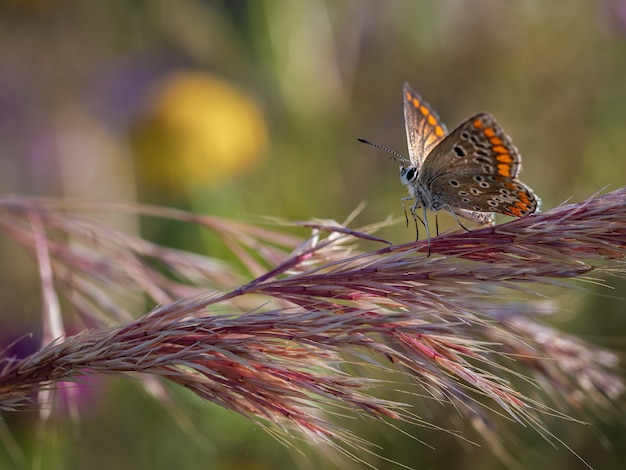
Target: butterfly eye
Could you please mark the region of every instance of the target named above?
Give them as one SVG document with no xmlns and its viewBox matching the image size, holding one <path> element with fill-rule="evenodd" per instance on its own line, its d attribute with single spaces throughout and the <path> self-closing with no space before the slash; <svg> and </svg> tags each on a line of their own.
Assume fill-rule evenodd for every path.
<svg viewBox="0 0 626 470">
<path fill-rule="evenodd" d="M 412 184 L 415 180 L 417 178 L 418 172 L 415 167 L 403 168 L 405 167 L 400 167 L 400 179 L 402 183 L 402 184 L 407 185 Z"/>
<path fill-rule="evenodd" d="M 411 181 L 415 178 L 416 174 L 416 172 L 415 168 L 408 168 L 405 173 L 405 177 L 407 181 Z"/>
</svg>

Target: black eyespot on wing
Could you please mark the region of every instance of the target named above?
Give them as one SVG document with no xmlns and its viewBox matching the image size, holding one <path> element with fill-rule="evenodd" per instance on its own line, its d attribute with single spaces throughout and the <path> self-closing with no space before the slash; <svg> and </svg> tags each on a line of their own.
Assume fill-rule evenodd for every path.
<svg viewBox="0 0 626 470">
<path fill-rule="evenodd" d="M 457 157 L 461 158 L 466 156 L 467 154 L 465 150 L 460 146 L 454 146 L 453 149 Z"/>
</svg>

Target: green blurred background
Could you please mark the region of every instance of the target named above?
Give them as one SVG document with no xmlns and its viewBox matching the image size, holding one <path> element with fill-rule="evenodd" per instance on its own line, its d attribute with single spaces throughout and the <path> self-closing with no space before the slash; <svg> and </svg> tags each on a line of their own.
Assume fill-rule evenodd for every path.
<svg viewBox="0 0 626 470">
<path fill-rule="evenodd" d="M 617 188 L 626 184 L 626 0 L 527 1 L 465 0 L 393 1 L 358 0 L 140 1 L 0 0 L 0 192 L 156 203 L 241 219 L 263 215 L 297 219 L 320 218 L 342 220 L 363 200 L 369 204 L 353 225 L 377 222 L 390 215 L 403 218 L 400 199 L 406 194 L 398 179 L 397 164 L 381 151 L 357 143 L 361 136 L 406 154 L 401 91 L 405 80 L 430 103 L 450 129 L 474 112 L 488 111 L 495 115 L 524 156 L 522 179 L 541 196 L 546 210 L 570 198 L 577 202 L 606 187 Z M 36 454 L 46 469 L 87 468 L 222 469 L 331 468 L 308 449 L 304 456 L 282 446 L 255 425 L 179 391 L 179 415 L 166 410 L 130 381 L 98 379 L 86 390 L 79 426 L 60 416 L 38 438 L 35 414 L 4 414 L 1 423 L 0 468 L 28 467 Z M 446 434 L 407 427 L 407 431 L 436 447 L 434 451 L 379 423 L 354 423 L 359 435 L 381 446 L 379 453 L 414 468 L 502 468 L 488 449 L 466 445 Z M 39 331 L 38 273 L 12 243 L 1 238 L 0 321 L 3 345 L 27 331 Z M 624 282 L 610 280 L 617 300 L 594 296 L 569 296 L 563 303 L 570 314 L 553 320 L 562 328 L 609 347 L 624 350 Z M 620 409 L 592 427 L 550 420 L 549 428 L 596 468 L 622 468 L 626 455 L 623 416 Z M 513 426 L 503 429 L 523 467 L 584 468 L 561 444 L 556 450 L 532 432 Z M 185 246 L 186 237 L 163 228 L 149 234 L 165 244 L 210 251 L 211 246 Z M 443 426 L 462 425 L 443 412 L 420 406 L 419 413 Z M 413 232 L 400 223 L 382 233 L 396 243 L 412 241 Z M 381 460 L 363 455 L 379 468 L 398 468 Z M 10 446 L 9 429 L 25 456 Z M 453 226 L 451 217 L 441 216 L 444 227 Z"/>
</svg>

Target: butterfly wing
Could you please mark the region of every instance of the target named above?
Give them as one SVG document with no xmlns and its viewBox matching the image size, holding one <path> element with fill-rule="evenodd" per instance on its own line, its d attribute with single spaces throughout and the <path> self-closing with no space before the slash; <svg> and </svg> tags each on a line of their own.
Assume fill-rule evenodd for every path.
<svg viewBox="0 0 626 470">
<path fill-rule="evenodd" d="M 447 136 L 432 152 L 424 162 L 420 178 L 426 184 L 446 172 L 466 174 L 479 174 L 496 175 L 512 179 L 516 178 L 521 168 L 521 157 L 511 140 L 504 132 L 493 116 L 487 113 L 480 113 L 471 117 L 462 123 Z"/>
<path fill-rule="evenodd" d="M 466 218 L 459 210 L 463 210 L 471 212 L 495 212 L 516 217 L 521 217 L 534 213 L 538 210 L 540 201 L 530 188 L 516 180 L 495 175 L 481 174 L 468 174 L 462 175 L 446 173 L 432 181 L 431 191 L 440 202 L 458 214 Z"/>
<path fill-rule="evenodd" d="M 406 130 L 410 160 L 413 167 L 419 169 L 428 155 L 444 138 L 447 132 L 445 125 L 440 120 L 435 111 L 416 93 L 405 83 L 403 92 L 405 126 Z"/>
<path fill-rule="evenodd" d="M 457 208 L 452 208 L 453 212 L 458 215 L 468 220 L 478 223 L 482 225 L 488 225 L 490 226 L 495 224 L 495 215 L 491 212 L 487 212 L 473 211 L 465 209 Z"/>
<path fill-rule="evenodd" d="M 438 201 L 465 218 L 478 212 L 497 212 L 507 215 L 520 217 L 537 211 L 540 201 L 529 188 L 519 181 L 517 177 L 521 169 L 521 156 L 501 127 L 490 114 L 480 113 L 466 120 L 445 138 L 433 151 L 424 162 L 420 176 L 421 181 Z M 463 211 L 469 212 L 464 216 Z"/>
</svg>

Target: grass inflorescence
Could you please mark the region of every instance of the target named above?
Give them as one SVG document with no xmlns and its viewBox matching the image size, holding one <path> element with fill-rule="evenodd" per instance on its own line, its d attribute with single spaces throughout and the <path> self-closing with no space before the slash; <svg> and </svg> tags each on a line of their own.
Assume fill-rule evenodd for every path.
<svg viewBox="0 0 626 470">
<path fill-rule="evenodd" d="M 373 236 L 372 227 L 354 231 L 340 224 L 320 221 L 300 224 L 310 235 L 304 238 L 289 234 L 283 225 L 246 223 L 158 207 L 83 203 L 15 197 L 0 199 L 0 229 L 33 255 L 40 269 L 43 303 L 44 346 L 24 359 L 6 355 L 0 359 L 0 408 L 13 411 L 35 404 L 46 406 L 41 392 L 90 374 L 153 376 L 185 387 L 201 397 L 251 418 L 276 435 L 298 433 L 313 442 L 325 442 L 343 449 L 364 444 L 333 420 L 333 411 L 431 426 L 406 403 L 377 397 L 390 384 L 379 375 L 390 370 L 411 378 L 415 395 L 425 395 L 452 407 L 479 428 L 487 441 L 497 442 L 492 420 L 499 414 L 550 436 L 541 417 L 557 413 L 552 406 L 608 406 L 625 390 L 615 355 L 543 324 L 537 314 L 543 309 L 558 311 L 557 304 L 538 295 L 543 286 L 577 287 L 571 280 L 624 274 L 626 250 L 626 188 L 499 225 L 466 232 L 447 233 L 427 241 L 394 245 Z M 230 252 L 229 261 L 165 247 L 112 228 L 82 214 L 84 210 L 132 213 L 200 225 L 221 239 Z M 58 293 L 89 328 L 70 336 L 65 335 Z M 146 298 L 158 307 L 138 317 L 135 310 Z M 360 251 L 359 243 L 378 244 L 373 251 Z M 540 388 L 541 399 L 532 391 Z M 552 405 L 543 398 L 552 395 Z"/>
</svg>

